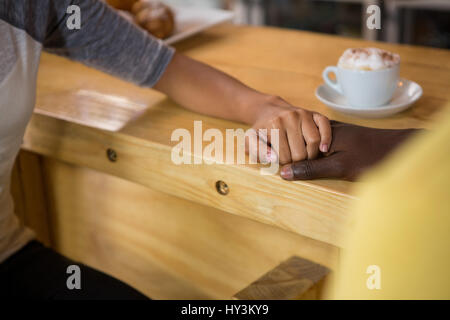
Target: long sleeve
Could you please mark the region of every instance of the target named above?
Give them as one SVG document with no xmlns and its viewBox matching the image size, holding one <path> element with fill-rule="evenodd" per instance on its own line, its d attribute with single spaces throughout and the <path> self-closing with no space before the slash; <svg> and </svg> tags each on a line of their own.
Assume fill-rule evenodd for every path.
<svg viewBox="0 0 450 320">
<path fill-rule="evenodd" d="M 102 1 L 94 0 L 0 0 L 0 18 L 17 27 L 24 30 L 37 41 L 41 43 L 46 51 L 69 58 L 145 87 L 151 87 L 157 82 L 169 63 L 174 53 L 174 49 L 164 45 L 162 41 L 155 38 L 122 17 Z M 81 28 L 70 30 L 67 26 L 67 19 L 72 15 L 67 12 L 67 8 L 76 4 L 80 9 Z"/>
</svg>

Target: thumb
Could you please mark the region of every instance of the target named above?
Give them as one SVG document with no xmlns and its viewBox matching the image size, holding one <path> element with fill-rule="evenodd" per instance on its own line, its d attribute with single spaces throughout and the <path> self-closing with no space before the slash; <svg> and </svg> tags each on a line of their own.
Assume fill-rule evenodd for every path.
<svg viewBox="0 0 450 320">
<path fill-rule="evenodd" d="M 343 178 L 345 173 L 345 164 L 343 156 L 343 153 L 337 153 L 330 156 L 321 158 L 314 160 L 308 160 L 296 162 L 285 166 L 281 169 L 281 177 L 286 180 L 308 180 L 324 178 Z"/>
</svg>

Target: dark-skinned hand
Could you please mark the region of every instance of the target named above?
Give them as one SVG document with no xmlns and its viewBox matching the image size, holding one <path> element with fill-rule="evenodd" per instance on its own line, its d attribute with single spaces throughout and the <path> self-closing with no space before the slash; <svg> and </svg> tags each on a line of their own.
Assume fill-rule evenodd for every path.
<svg viewBox="0 0 450 320">
<path fill-rule="evenodd" d="M 382 160 L 392 151 L 416 132 L 421 131 L 416 129 L 404 129 L 400 130 L 378 129 L 370 128 L 334 121 L 331 122 L 333 136 L 331 145 L 329 151 L 320 158 L 313 160 L 298 161 L 284 166 L 281 171 L 282 178 L 289 180 L 307 180 L 325 178 L 333 178 L 353 181 L 365 171 Z"/>
</svg>

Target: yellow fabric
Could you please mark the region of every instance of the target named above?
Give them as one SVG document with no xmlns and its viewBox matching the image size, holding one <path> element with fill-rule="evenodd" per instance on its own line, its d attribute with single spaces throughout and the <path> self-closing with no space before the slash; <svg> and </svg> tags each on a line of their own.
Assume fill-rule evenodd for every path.
<svg viewBox="0 0 450 320">
<path fill-rule="evenodd" d="M 328 297 L 339 299 L 450 299 L 450 107 L 447 112 L 442 116 L 442 120 L 430 131 L 412 140 L 388 160 L 368 176 L 366 183 L 360 193 L 360 199 L 354 208 L 354 221 L 342 255 L 341 265 L 336 274 L 335 288 Z M 372 265 L 378 266 L 380 271 L 380 289 L 369 290 L 366 283 L 371 274 L 366 274 L 367 268 Z"/>
</svg>

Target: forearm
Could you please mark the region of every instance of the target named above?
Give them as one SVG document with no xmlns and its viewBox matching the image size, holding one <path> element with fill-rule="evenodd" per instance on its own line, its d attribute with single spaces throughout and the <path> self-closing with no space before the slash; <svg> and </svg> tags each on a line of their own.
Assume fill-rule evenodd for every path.
<svg viewBox="0 0 450 320">
<path fill-rule="evenodd" d="M 12 2 L 26 2 L 30 7 L 32 2 L 35 7 L 28 13 L 34 15 L 33 19 L 27 19 L 28 15 L 24 15 L 25 20 L 47 21 L 46 25 L 39 26 L 44 30 L 40 40 L 46 51 L 66 57 L 111 74 L 144 87 L 152 87 L 157 82 L 171 60 L 173 55 L 174 49 L 163 44 L 161 40 L 155 38 L 118 14 L 117 11 L 108 6 L 104 2 L 96 0 L 44 0 L 40 1 L 10 0 Z M 66 12 L 67 7 L 73 4 L 79 6 L 82 18 L 82 25 L 80 30 L 69 30 L 65 24 L 69 16 Z"/>
<path fill-rule="evenodd" d="M 270 97 L 248 87 L 236 79 L 231 77 L 220 71 L 183 55 L 176 53 L 166 70 L 154 88 L 166 94 L 173 100 L 182 106 L 192 111 L 220 118 L 236 121 L 248 124 L 253 124 L 258 112 L 258 108 L 264 104 L 268 104 Z"/>
<path fill-rule="evenodd" d="M 122 17 L 114 10 L 99 0 L 43 0 L 39 1 L 15 0 L 2 0 L 0 4 L 0 18 L 9 18 L 15 21 L 15 25 L 29 21 L 35 21 L 29 29 L 38 30 L 32 36 L 44 45 L 45 50 L 80 62 L 145 87 L 154 87 L 168 96 L 183 107 L 198 113 L 248 124 L 256 130 L 263 129 L 271 129 L 262 142 L 272 145 L 272 129 L 278 130 L 279 134 L 275 134 L 274 138 L 279 141 L 279 150 L 268 151 L 267 155 L 273 162 L 278 153 L 280 164 L 315 158 L 320 151 L 326 152 L 331 142 L 331 129 L 327 117 L 292 106 L 281 98 L 261 93 L 248 87 L 232 77 L 220 71 L 180 54 L 174 53 L 174 49 L 161 42 Z M 77 5 L 83 14 L 82 27 L 78 30 L 69 30 L 65 24 L 69 16 L 66 12 L 68 5 Z"/>
<path fill-rule="evenodd" d="M 173 48 L 167 47 L 160 41 L 152 37 L 124 19 L 108 6 L 101 2 L 93 0 L 75 0 L 74 3 L 80 6 L 86 17 L 83 21 L 83 28 L 75 32 L 65 28 L 65 9 L 70 0 L 46 0 L 48 8 L 40 11 L 48 13 L 50 5 L 57 6 L 57 14 L 46 20 L 53 21 L 48 28 L 54 31 L 46 35 L 42 40 L 46 50 L 61 55 L 115 75 L 144 87 L 154 87 L 168 96 L 182 106 L 193 111 L 212 116 L 245 123 L 250 125 L 254 123 L 261 106 L 270 106 L 270 97 L 254 90 L 222 72 L 185 56 L 174 53 Z M 279 105 L 283 105 L 284 101 L 276 101 Z"/>
</svg>

